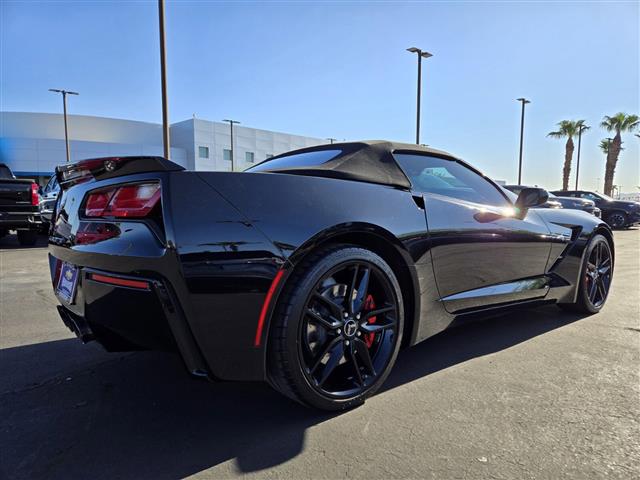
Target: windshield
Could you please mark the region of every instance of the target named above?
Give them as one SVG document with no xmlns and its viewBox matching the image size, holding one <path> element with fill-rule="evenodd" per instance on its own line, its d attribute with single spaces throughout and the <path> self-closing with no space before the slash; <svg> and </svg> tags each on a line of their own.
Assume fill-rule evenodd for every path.
<svg viewBox="0 0 640 480">
<path fill-rule="evenodd" d="M 8 167 L 4 165 L 0 165 L 0 178 L 3 179 L 13 179 L 13 176 L 10 169 Z"/>
<path fill-rule="evenodd" d="M 594 192 L 594 195 L 599 197 L 605 200 L 610 201 L 614 201 L 616 200 L 612 198 L 602 193 L 596 192 Z"/>
</svg>

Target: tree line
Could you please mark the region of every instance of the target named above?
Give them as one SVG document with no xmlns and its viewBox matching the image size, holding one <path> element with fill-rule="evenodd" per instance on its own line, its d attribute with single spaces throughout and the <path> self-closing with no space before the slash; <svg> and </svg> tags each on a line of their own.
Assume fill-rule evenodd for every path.
<svg viewBox="0 0 640 480">
<path fill-rule="evenodd" d="M 612 116 L 605 116 L 599 126 L 608 132 L 615 132 L 614 138 L 604 138 L 600 143 L 600 148 L 606 156 L 604 183 L 604 194 L 612 195 L 614 176 L 620 153 L 623 149 L 622 134 L 635 131 L 640 127 L 640 116 L 620 112 Z M 563 185 L 562 190 L 569 190 L 569 179 L 572 165 L 573 153 L 575 148 L 573 138 L 592 127 L 586 125 L 585 120 L 563 120 L 557 123 L 558 129 L 546 135 L 553 138 L 567 138 L 565 146 L 565 158 L 563 166 Z"/>
</svg>

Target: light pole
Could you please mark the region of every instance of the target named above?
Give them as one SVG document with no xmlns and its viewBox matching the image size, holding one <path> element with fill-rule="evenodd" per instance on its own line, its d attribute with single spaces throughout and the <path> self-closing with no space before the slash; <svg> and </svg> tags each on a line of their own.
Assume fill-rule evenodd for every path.
<svg viewBox="0 0 640 480">
<path fill-rule="evenodd" d="M 161 79 L 162 112 L 163 126 L 163 151 L 165 159 L 170 159 L 170 138 L 168 106 L 166 67 L 165 29 L 165 15 L 164 0 L 158 0 L 159 25 L 160 47 Z"/>
<path fill-rule="evenodd" d="M 333 144 L 337 139 L 330 137 L 326 139 L 330 141 L 330 144 Z"/>
<path fill-rule="evenodd" d="M 234 169 L 234 146 L 233 137 L 233 125 L 236 124 L 240 124 L 240 122 L 238 121 L 227 119 L 223 119 L 224 122 L 228 122 L 230 126 L 230 140 L 231 146 L 230 150 L 231 162 L 231 170 L 233 173 Z"/>
<path fill-rule="evenodd" d="M 65 133 L 66 155 L 66 161 L 70 163 L 70 145 L 68 133 L 67 107 L 66 95 L 79 95 L 79 93 L 60 89 L 49 89 L 49 91 L 56 93 L 61 93 L 63 100 L 63 106 L 64 128 Z"/>
<path fill-rule="evenodd" d="M 578 140 L 577 160 L 576 169 L 576 175 L 575 190 L 577 191 L 579 188 L 579 170 L 580 162 L 581 142 L 581 138 L 583 130 L 589 129 L 590 127 L 581 122 L 579 125 Z"/>
<path fill-rule="evenodd" d="M 434 56 L 430 53 L 422 50 L 415 47 L 407 48 L 407 51 L 417 54 L 418 64 L 417 91 L 417 101 L 416 124 L 416 144 L 419 145 L 420 143 L 420 126 L 421 94 L 421 81 L 422 59 L 425 58 L 425 59 Z"/>
<path fill-rule="evenodd" d="M 525 105 L 532 102 L 524 98 L 519 98 L 516 100 L 522 103 L 521 117 L 520 134 L 519 162 L 518 177 L 518 185 L 521 185 L 522 175 L 523 144 L 524 125 Z"/>
</svg>

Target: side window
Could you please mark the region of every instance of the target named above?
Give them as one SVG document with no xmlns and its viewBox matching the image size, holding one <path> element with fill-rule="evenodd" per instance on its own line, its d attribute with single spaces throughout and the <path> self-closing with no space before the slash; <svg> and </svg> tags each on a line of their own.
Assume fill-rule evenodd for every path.
<svg viewBox="0 0 640 480">
<path fill-rule="evenodd" d="M 504 206 L 509 205 L 508 199 L 494 185 L 472 170 L 456 161 L 423 155 L 396 153 L 394 157 L 409 179 L 414 189 L 424 193 L 432 193 L 480 204 L 496 206 Z"/>
<path fill-rule="evenodd" d="M 591 193 L 585 192 L 578 195 L 582 198 L 597 201 L 595 200 L 599 200 L 599 198 Z"/>
</svg>

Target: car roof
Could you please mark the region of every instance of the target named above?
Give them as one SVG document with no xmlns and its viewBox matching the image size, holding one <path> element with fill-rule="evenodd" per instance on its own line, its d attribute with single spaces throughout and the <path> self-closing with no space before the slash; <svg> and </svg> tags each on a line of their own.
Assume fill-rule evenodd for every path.
<svg viewBox="0 0 640 480">
<path fill-rule="evenodd" d="M 339 178 L 377 183 L 409 189 L 412 185 L 394 158 L 392 153 L 411 153 L 435 156 L 451 160 L 461 161 L 447 152 L 420 145 L 380 140 L 335 143 L 309 147 L 292 151 L 270 158 L 261 163 L 261 171 L 312 175 Z M 282 158 L 298 154 L 325 150 L 341 150 L 340 154 L 323 163 L 310 166 L 288 167 L 268 169 L 268 163 L 272 160 Z"/>
</svg>

